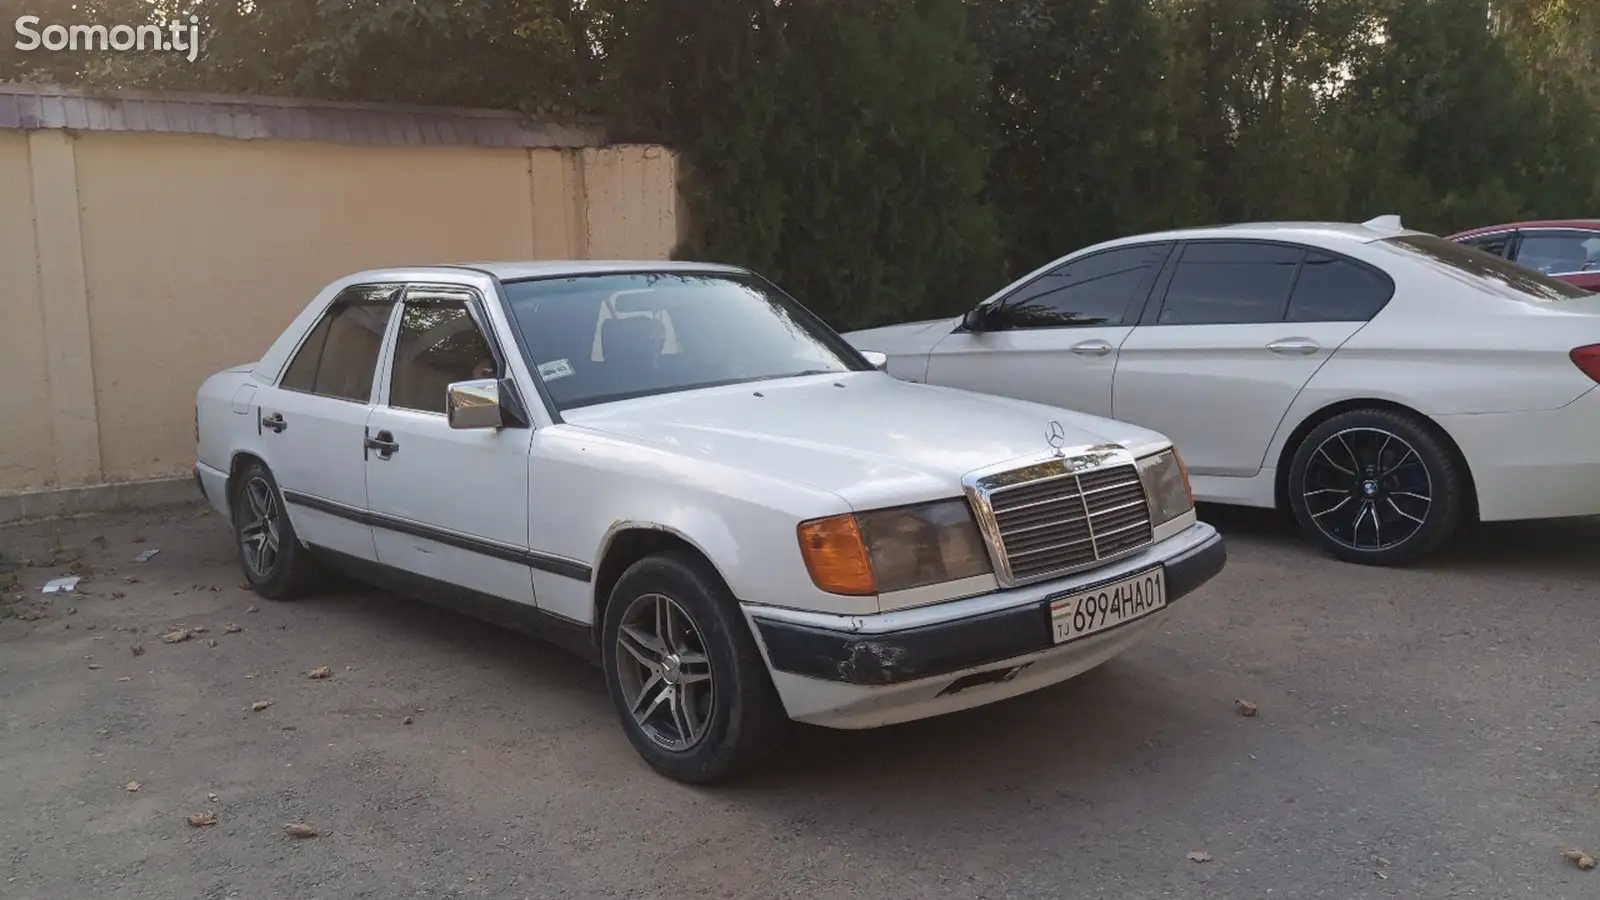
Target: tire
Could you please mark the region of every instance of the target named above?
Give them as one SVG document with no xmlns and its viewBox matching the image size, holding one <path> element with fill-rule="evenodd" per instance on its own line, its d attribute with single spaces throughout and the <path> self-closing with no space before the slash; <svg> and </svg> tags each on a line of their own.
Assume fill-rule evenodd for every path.
<svg viewBox="0 0 1600 900">
<path fill-rule="evenodd" d="M 634 563 L 621 575 L 607 603 L 602 630 L 602 658 L 608 689 L 627 737 L 644 760 L 661 775 L 688 784 L 711 784 L 748 772 L 769 753 L 789 723 L 762 657 L 731 593 L 707 563 L 686 553 L 669 553 L 647 557 Z M 672 641 L 658 641 L 663 613 L 671 616 L 665 627 Z M 635 716 L 635 703 L 646 714 Z"/>
<path fill-rule="evenodd" d="M 280 491 L 269 469 L 261 462 L 250 462 L 239 474 L 231 505 L 236 548 L 244 575 L 256 593 L 268 599 L 290 600 L 300 598 L 313 587 L 319 573 L 315 561 L 299 542 L 286 512 Z M 264 559 L 263 543 L 253 538 L 262 534 L 266 544 L 271 546 L 270 562 Z M 261 524 L 264 514 L 272 524 L 263 530 Z"/>
<path fill-rule="evenodd" d="M 1431 423 L 1417 415 L 1388 409 L 1368 408 L 1340 413 L 1313 429 L 1296 448 L 1288 480 L 1288 495 L 1294 516 L 1307 538 L 1334 556 L 1349 562 L 1381 566 L 1402 565 L 1421 559 L 1447 544 L 1462 526 L 1470 504 L 1467 476 L 1453 451 Z"/>
</svg>

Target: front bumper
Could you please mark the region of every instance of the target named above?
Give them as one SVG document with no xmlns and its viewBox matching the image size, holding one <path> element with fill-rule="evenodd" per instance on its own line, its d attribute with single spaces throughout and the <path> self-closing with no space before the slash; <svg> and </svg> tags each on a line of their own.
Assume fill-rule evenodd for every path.
<svg viewBox="0 0 1600 900">
<path fill-rule="evenodd" d="M 762 644 L 777 687 L 792 718 L 837 727 L 869 727 L 974 706 L 1064 680 L 1121 652 L 1169 614 L 1170 607 L 1220 572 L 1227 562 L 1224 542 L 1212 526 L 1198 522 L 1182 532 L 1114 564 L 1064 579 L 951 602 L 869 616 L 837 616 L 746 605 L 745 611 Z M 1168 609 L 1067 644 L 1055 645 L 1051 635 L 1049 598 L 1128 577 L 1158 564 L 1165 570 Z"/>
</svg>

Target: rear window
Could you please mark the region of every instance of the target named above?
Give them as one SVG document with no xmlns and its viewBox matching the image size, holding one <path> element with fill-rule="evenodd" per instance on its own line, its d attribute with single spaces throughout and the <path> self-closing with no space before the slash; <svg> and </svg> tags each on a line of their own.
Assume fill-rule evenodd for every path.
<svg viewBox="0 0 1600 900">
<path fill-rule="evenodd" d="M 1525 301 L 1552 302 L 1575 298 L 1593 298 L 1591 292 L 1548 276 L 1498 256 L 1432 235 L 1409 234 L 1376 242 L 1381 246 L 1387 246 L 1414 258 L 1433 268 L 1458 276 L 1466 276 L 1505 296 Z"/>
</svg>

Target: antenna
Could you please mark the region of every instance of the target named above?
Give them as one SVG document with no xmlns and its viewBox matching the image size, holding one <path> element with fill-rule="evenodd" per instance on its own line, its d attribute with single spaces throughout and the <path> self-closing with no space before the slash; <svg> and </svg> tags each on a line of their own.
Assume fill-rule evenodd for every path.
<svg viewBox="0 0 1600 900">
<path fill-rule="evenodd" d="M 1404 230 L 1399 214 L 1389 214 L 1377 217 L 1362 223 L 1365 227 L 1377 230 Z"/>
</svg>

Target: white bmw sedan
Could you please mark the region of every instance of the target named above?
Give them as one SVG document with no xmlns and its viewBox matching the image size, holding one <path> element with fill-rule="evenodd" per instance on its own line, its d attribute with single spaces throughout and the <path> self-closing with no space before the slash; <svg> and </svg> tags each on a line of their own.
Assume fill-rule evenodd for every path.
<svg viewBox="0 0 1600 900">
<path fill-rule="evenodd" d="M 691 782 L 715 781 L 757 761 L 788 718 L 839 728 L 868 728 L 972 707 L 1058 683 L 1118 655 L 1162 623 L 1176 602 L 1222 570 L 1226 554 L 1217 532 L 1196 520 L 1186 474 L 1171 441 L 1147 429 L 1059 409 L 897 381 L 766 280 L 739 268 L 681 263 L 521 263 L 363 271 L 328 285 L 256 362 L 211 376 L 197 392 L 197 480 L 208 501 L 231 522 L 244 575 L 261 596 L 285 600 L 305 593 L 324 566 L 561 642 L 600 663 L 623 728 L 645 761 L 669 777 Z"/>
<path fill-rule="evenodd" d="M 886 327 L 845 335 L 856 348 L 888 354 L 888 371 L 904 380 L 950 386 L 1079 410 L 1160 430 L 1181 446 L 1198 500 L 1292 510 L 1305 534 L 1343 560 L 1390 565 L 1416 559 L 1447 542 L 1463 523 L 1600 515 L 1600 297 L 1492 255 L 1402 227 L 1395 216 L 1363 224 L 1254 224 L 1181 230 L 1113 240 L 1063 257 L 1014 282 L 959 318 Z"/>
</svg>

